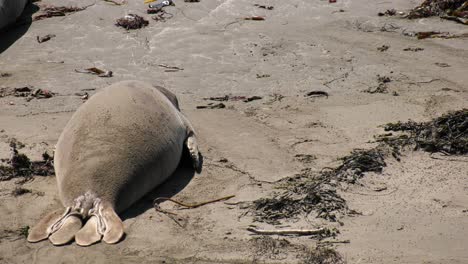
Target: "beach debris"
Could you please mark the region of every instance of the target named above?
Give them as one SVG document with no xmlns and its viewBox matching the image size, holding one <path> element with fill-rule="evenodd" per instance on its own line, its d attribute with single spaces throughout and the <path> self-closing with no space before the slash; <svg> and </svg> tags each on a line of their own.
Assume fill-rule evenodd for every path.
<svg viewBox="0 0 468 264">
<path fill-rule="evenodd" d="M 425 0 L 423 3 L 413 9 L 408 13 L 407 18 L 412 19 L 422 18 L 434 16 L 438 16 L 444 19 L 452 20 L 463 24 L 468 25 L 468 2 L 465 0 Z"/>
<path fill-rule="evenodd" d="M 118 1 L 116 0 L 104 0 L 105 2 L 120 6 L 125 4 L 128 2 L 125 0 Z"/>
<path fill-rule="evenodd" d="M 6 161 L 6 165 L 0 165 L 0 181 L 10 180 L 10 179 L 18 177 L 31 177 L 32 175 L 47 176 L 54 174 L 53 159 L 47 152 L 44 152 L 42 156 L 43 160 L 41 161 L 32 161 L 24 154 L 20 154 L 17 149 L 17 146 L 15 142 L 10 142 L 10 158 L 6 160 Z M 1 161 L 5 162 L 5 160 Z"/>
<path fill-rule="evenodd" d="M 364 177 L 365 173 L 372 172 L 381 173 L 386 165 L 384 158 L 386 153 L 384 149 L 380 147 L 367 150 L 356 149 L 350 154 L 340 159 L 341 163 L 338 167 L 332 168 L 325 168 L 320 172 L 312 172 L 310 168 L 305 169 L 300 173 L 288 178 L 283 179 L 276 183 L 276 188 L 284 190 L 282 192 L 274 193 L 270 198 L 261 198 L 252 202 L 250 213 L 253 215 L 255 221 L 264 222 L 271 224 L 279 224 L 281 219 L 287 219 L 296 218 L 300 215 L 307 216 L 314 212 L 316 218 L 322 218 L 334 222 L 339 222 L 339 215 L 349 215 L 358 214 L 356 211 L 349 209 L 345 200 L 337 193 L 337 183 L 342 182 L 348 184 L 356 184 L 360 178 Z"/>
<path fill-rule="evenodd" d="M 221 103 L 216 104 L 212 103 L 207 104 L 209 105 L 200 105 L 195 107 L 198 109 L 221 109 L 226 107 L 225 104 Z"/>
<path fill-rule="evenodd" d="M 370 172 L 381 173 L 386 165 L 383 151 L 377 148 L 367 150 L 363 150 L 357 149 L 352 151 L 350 155 L 341 158 L 342 164 L 336 168 L 333 172 L 334 176 L 340 180 L 349 183 L 355 183 L 364 176 L 364 173 Z"/>
<path fill-rule="evenodd" d="M 346 262 L 342 255 L 332 247 L 318 246 L 315 249 L 311 250 L 309 250 L 301 264 L 345 264 Z"/>
<path fill-rule="evenodd" d="M 25 226 L 15 230 L 7 229 L 0 230 L 0 242 L 2 242 L 2 240 L 15 241 L 21 239 L 26 239 L 29 233 L 29 226 Z"/>
<path fill-rule="evenodd" d="M 418 39 L 435 38 L 449 39 L 458 38 L 468 38 L 468 33 L 456 34 L 452 34 L 447 32 L 429 31 L 425 31 L 423 32 L 416 32 L 415 35 Z"/>
<path fill-rule="evenodd" d="M 32 193 L 33 192 L 29 189 L 28 189 L 21 187 L 15 187 L 15 189 L 10 193 L 15 197 L 20 196 L 28 193 Z"/>
<path fill-rule="evenodd" d="M 164 22 L 169 19 L 173 17 L 173 14 L 168 13 L 163 10 L 164 11 L 159 12 L 154 16 L 152 16 L 152 19 L 159 22 Z"/>
<path fill-rule="evenodd" d="M 44 99 L 53 97 L 56 94 L 48 90 L 42 89 L 34 89 L 28 86 L 24 86 L 26 87 L 11 88 L 7 87 L 8 88 L 0 88 L 0 97 L 12 96 L 17 97 L 25 97 L 28 102 L 34 98 L 39 99 Z"/>
<path fill-rule="evenodd" d="M 127 15 L 126 15 L 122 18 L 117 19 L 116 24 L 114 25 L 119 26 L 125 28 L 126 30 L 135 29 L 140 29 L 140 28 L 148 26 L 149 22 L 142 17 L 138 15 L 134 14 L 129 14 Z"/>
<path fill-rule="evenodd" d="M 247 232 L 248 231 L 258 235 L 293 235 L 302 236 L 319 235 L 327 232 L 331 232 L 329 230 L 325 228 L 315 229 L 288 229 L 268 230 L 264 230 L 258 229 L 251 227 L 247 228 Z"/>
<path fill-rule="evenodd" d="M 209 204 L 221 201 L 226 201 L 236 196 L 234 195 L 230 195 L 228 196 L 227 196 L 211 200 L 192 204 L 189 204 L 175 200 L 171 198 L 163 197 L 161 197 L 154 199 L 153 204 L 156 210 L 161 209 L 159 205 L 161 202 L 168 201 L 172 202 L 180 206 L 185 207 L 182 209 L 192 209 L 200 207 Z"/>
<path fill-rule="evenodd" d="M 0 78 L 12 77 L 11 76 L 13 75 L 11 73 L 5 72 L 0 72 Z"/>
<path fill-rule="evenodd" d="M 43 20 L 42 19 L 61 16 L 65 16 L 68 14 L 70 14 L 85 10 L 89 7 L 94 5 L 94 3 L 83 7 L 63 6 L 56 6 L 48 5 L 43 7 L 43 9 L 41 6 L 40 14 L 34 17 L 33 21 Z"/>
<path fill-rule="evenodd" d="M 415 47 L 409 47 L 402 50 L 405 51 L 410 51 L 414 52 L 423 51 L 424 49 L 425 48 Z"/>
<path fill-rule="evenodd" d="M 175 3 L 171 0 L 165 0 L 163 1 L 154 3 L 150 4 L 149 3 L 149 8 L 156 9 L 161 9 L 167 6 L 175 6 Z M 155 2 L 153 1 L 155 0 L 151 0 L 149 1 L 145 1 L 145 3 Z"/>
<path fill-rule="evenodd" d="M 398 12 L 394 9 L 389 9 L 384 12 L 380 12 L 379 11 L 378 16 L 395 16 L 397 13 Z"/>
<path fill-rule="evenodd" d="M 40 37 L 41 36 L 37 36 L 37 41 L 38 43 L 42 43 L 48 41 L 53 38 L 57 36 L 53 34 L 47 34 L 47 35 Z"/>
<path fill-rule="evenodd" d="M 196 2 L 200 2 L 200 0 L 184 0 L 184 2 L 191 2 L 189 3 Z"/>
<path fill-rule="evenodd" d="M 286 189 L 283 193 L 276 193 L 270 198 L 263 198 L 253 201 L 252 205 L 254 220 L 271 224 L 280 224 L 279 220 L 289 218 L 295 218 L 300 215 L 308 215 L 315 212 L 315 217 L 325 219 L 334 222 L 338 221 L 338 217 L 335 213 L 345 214 L 349 211 L 345 201 L 337 192 L 336 187 L 332 185 L 330 175 L 324 174 L 306 176 L 302 174 L 300 174 L 284 180 L 283 184 Z"/>
<path fill-rule="evenodd" d="M 386 85 L 382 83 L 379 83 L 377 87 L 369 87 L 368 89 L 364 90 L 364 92 L 372 94 L 379 93 L 385 94 L 388 93 L 388 90 Z"/>
<path fill-rule="evenodd" d="M 364 92 L 372 94 L 379 93 L 388 93 L 388 90 L 387 83 L 391 82 L 391 79 L 389 78 L 390 77 L 377 75 L 377 83 L 378 83 L 377 87 L 369 87 L 368 89 L 364 90 Z"/>
<path fill-rule="evenodd" d="M 94 67 L 93 67 L 82 70 L 76 69 L 75 68 L 75 72 L 79 73 L 83 73 L 96 75 L 99 77 L 111 77 L 113 76 L 113 72 L 112 71 L 104 70 Z"/>
<path fill-rule="evenodd" d="M 318 158 L 314 155 L 308 154 L 296 154 L 294 157 L 299 161 L 303 163 L 310 163 Z"/>
<path fill-rule="evenodd" d="M 328 98 L 329 94 L 327 92 L 323 91 L 311 91 L 307 93 L 303 96 L 308 97 L 320 97 L 324 96 Z"/>
<path fill-rule="evenodd" d="M 242 100 L 244 102 L 249 102 L 257 100 L 261 100 L 263 98 L 259 96 L 250 96 L 252 97 L 248 97 Z"/>
<path fill-rule="evenodd" d="M 329 3 L 336 3 L 338 1 L 336 0 L 329 0 Z"/>
<path fill-rule="evenodd" d="M 382 46 L 377 48 L 378 51 L 382 52 L 386 51 L 391 47 L 387 45 L 382 45 Z"/>
<path fill-rule="evenodd" d="M 228 101 L 229 99 L 229 95 L 227 95 L 223 96 L 215 97 L 203 98 L 204 100 L 219 101 Z"/>
<path fill-rule="evenodd" d="M 446 63 L 441 62 L 440 62 L 433 63 L 437 66 L 442 67 L 450 67 L 450 65 Z"/>
<path fill-rule="evenodd" d="M 413 146 L 415 150 L 420 149 L 429 152 L 440 152 L 453 155 L 464 155 L 468 154 L 468 109 L 461 110 L 447 113 L 431 121 L 418 123 L 413 121 L 392 123 L 386 124 L 384 127 L 385 131 L 399 131 L 404 134 L 393 136 L 394 135 L 382 136 L 377 140 L 383 142 L 393 147 L 397 153 L 402 148 L 406 146 Z"/>
<path fill-rule="evenodd" d="M 263 99 L 263 97 L 257 96 L 253 96 L 249 97 L 245 96 L 238 96 L 224 95 L 226 96 L 213 97 L 203 98 L 204 100 L 219 101 L 242 101 L 246 103 L 249 102 Z"/>
<path fill-rule="evenodd" d="M 167 18 L 163 16 L 169 14 L 163 10 L 164 7 L 169 6 L 175 6 L 174 2 L 172 0 L 166 1 L 168 0 L 158 3 L 150 4 L 148 10 L 147 8 L 147 13 L 150 14 L 155 14 L 162 13 L 158 16 L 153 17 L 154 20 L 160 21 L 164 22 Z M 154 2 L 152 1 L 146 1 L 145 3 L 150 2 Z"/>
<path fill-rule="evenodd" d="M 387 83 L 391 82 L 391 79 L 389 77 L 385 76 L 377 75 L 377 79 L 379 83 Z"/>
<path fill-rule="evenodd" d="M 268 78 L 272 76 L 269 74 L 256 74 L 256 78 Z"/>
<path fill-rule="evenodd" d="M 261 16 L 253 16 L 251 17 L 246 17 L 242 19 L 244 20 L 248 20 L 261 21 L 265 20 L 265 18 Z"/>
<path fill-rule="evenodd" d="M 87 100 L 89 98 L 89 94 L 86 92 L 82 92 L 80 93 L 75 93 L 75 95 L 80 97 L 82 100 Z"/>
<path fill-rule="evenodd" d="M 158 64 L 159 67 L 166 68 L 165 72 L 175 72 L 180 71 L 185 69 L 180 67 L 174 66 L 170 66 L 166 64 Z"/>
<path fill-rule="evenodd" d="M 254 4 L 254 6 L 255 6 L 262 9 L 273 10 L 274 8 L 274 6 L 262 5 L 258 4 Z"/>
</svg>

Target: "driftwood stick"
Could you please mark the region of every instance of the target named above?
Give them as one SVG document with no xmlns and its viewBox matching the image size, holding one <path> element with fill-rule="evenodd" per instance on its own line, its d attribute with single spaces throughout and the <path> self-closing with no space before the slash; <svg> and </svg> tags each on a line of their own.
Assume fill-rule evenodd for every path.
<svg viewBox="0 0 468 264">
<path fill-rule="evenodd" d="M 163 201 L 170 201 L 184 207 L 192 209 L 192 208 L 196 208 L 204 205 L 216 202 L 221 201 L 227 200 L 232 198 L 236 196 L 234 195 L 231 195 L 224 197 L 208 201 L 198 203 L 194 204 L 188 204 L 174 200 L 170 198 L 164 197 L 156 198 L 153 203 L 155 204 L 153 205 L 157 205 L 158 202 Z"/>
<path fill-rule="evenodd" d="M 327 231 L 323 228 L 311 230 L 288 229 L 278 230 L 261 230 L 249 227 L 247 230 L 253 233 L 261 235 L 297 235 L 301 236 L 314 235 L 321 234 Z"/>
</svg>

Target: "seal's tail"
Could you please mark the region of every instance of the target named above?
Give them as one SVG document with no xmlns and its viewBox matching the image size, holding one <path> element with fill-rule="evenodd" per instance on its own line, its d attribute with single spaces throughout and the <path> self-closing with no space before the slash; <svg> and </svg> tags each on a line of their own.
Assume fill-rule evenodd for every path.
<svg viewBox="0 0 468 264">
<path fill-rule="evenodd" d="M 52 212 L 41 219 L 37 225 L 33 227 L 29 233 L 27 240 L 30 242 L 38 242 L 48 238 L 54 245 L 63 245 L 69 243 L 75 239 L 76 243 L 81 246 L 88 246 L 103 240 L 107 243 L 112 244 L 119 242 L 124 233 L 123 223 L 110 204 L 103 202 L 98 202 L 95 207 L 91 210 L 87 219 L 76 208 L 68 207 L 63 212 L 63 209 Z M 86 222 L 83 228 L 83 222 Z"/>
</svg>

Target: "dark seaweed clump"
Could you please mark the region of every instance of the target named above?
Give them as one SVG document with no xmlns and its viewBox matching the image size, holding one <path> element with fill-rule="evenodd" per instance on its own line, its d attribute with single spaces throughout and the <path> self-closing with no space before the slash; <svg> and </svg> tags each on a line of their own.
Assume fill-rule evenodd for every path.
<svg viewBox="0 0 468 264">
<path fill-rule="evenodd" d="M 140 29 L 140 28 L 148 26 L 149 22 L 150 21 L 148 21 L 142 17 L 134 14 L 129 14 L 124 17 L 120 18 L 116 21 L 116 25 L 124 28 L 128 30 L 133 29 Z"/>
<path fill-rule="evenodd" d="M 300 215 L 308 215 L 314 213 L 316 217 L 326 219 L 330 221 L 337 221 L 337 212 L 342 213 L 346 213 L 348 209 L 346 202 L 337 192 L 335 187 L 328 176 L 324 175 L 319 175 L 315 177 L 309 176 L 299 175 L 288 179 L 283 183 L 286 189 L 284 192 L 275 194 L 274 197 L 257 199 L 253 203 L 252 210 L 255 221 L 266 222 L 272 224 L 279 224 L 281 219 L 295 218 Z"/>
<path fill-rule="evenodd" d="M 42 161 L 32 161 L 24 154 L 18 152 L 16 143 L 11 141 L 10 145 L 11 151 L 11 156 L 9 160 L 7 160 L 6 165 L 0 165 L 0 181 L 5 180 L 9 180 L 13 178 L 22 177 L 29 177 L 33 175 L 45 176 L 54 175 L 53 158 L 48 154 L 44 152 Z"/>
<path fill-rule="evenodd" d="M 468 152 L 468 109 L 463 109 L 458 111 L 448 113 L 429 122 L 423 122 L 419 123 L 414 121 L 391 123 L 384 126 L 386 131 L 401 131 L 406 133 L 402 135 L 382 137 L 379 140 L 395 148 L 399 148 L 412 145 L 416 150 L 420 149 L 429 152 L 439 152 L 456 155 L 466 155 Z"/>
<path fill-rule="evenodd" d="M 317 175 L 311 175 L 307 170 L 300 174 L 285 180 L 286 190 L 282 193 L 274 195 L 272 198 L 262 198 L 253 202 L 254 220 L 274 224 L 278 224 L 280 219 L 293 218 L 303 214 L 308 215 L 314 212 L 316 217 L 325 219 L 334 222 L 338 221 L 338 214 L 351 214 L 356 212 L 347 207 L 346 201 L 337 193 L 336 182 L 344 182 L 354 184 L 368 172 L 372 172 L 381 173 L 386 164 L 384 160 L 384 151 L 380 148 L 366 150 L 354 150 L 350 155 L 346 156 L 341 159 L 342 163 L 337 168 L 322 172 Z"/>
<path fill-rule="evenodd" d="M 408 18 L 421 18 L 434 16 L 453 15 L 468 18 L 468 4 L 466 0 L 426 0 L 420 5 L 410 11 Z"/>
<path fill-rule="evenodd" d="M 316 249 L 308 252 L 305 257 L 302 263 L 300 264 L 345 264 L 346 262 L 340 253 L 335 250 L 335 249 L 327 247 L 317 247 Z"/>
<path fill-rule="evenodd" d="M 434 16 L 438 16 L 444 19 L 452 20 L 462 24 L 468 25 L 468 0 L 425 0 L 422 4 L 411 10 L 407 16 L 407 18 L 413 19 L 429 17 Z"/>
<path fill-rule="evenodd" d="M 351 154 L 347 156 L 342 158 L 342 164 L 333 171 L 333 176 L 338 178 L 338 180 L 343 181 L 350 183 L 356 183 L 358 179 L 363 177 L 365 172 L 372 172 L 381 173 L 384 167 L 386 167 L 384 151 L 380 148 L 376 148 L 368 150 L 353 150 Z"/>
<path fill-rule="evenodd" d="M 425 151 L 464 155 L 468 153 L 468 108 L 458 111 L 450 112 L 429 122 L 418 123 L 413 121 L 393 123 L 385 125 L 385 131 L 402 131 L 401 135 L 386 134 L 379 136 L 376 141 L 380 143 L 377 147 L 367 150 L 353 150 L 351 154 L 340 159 L 342 163 L 335 168 L 330 168 L 319 173 L 312 173 L 307 169 L 295 176 L 287 178 L 279 182 L 277 187 L 284 189 L 281 193 L 275 193 L 271 198 L 262 198 L 253 202 L 251 209 L 255 221 L 266 222 L 272 224 L 278 224 L 280 220 L 294 218 L 300 215 L 308 215 L 312 213 L 317 217 L 333 221 L 339 221 L 338 216 L 345 214 L 356 214 L 356 212 L 348 208 L 346 202 L 337 192 L 337 183 L 357 184 L 362 177 L 368 172 L 381 173 L 386 166 L 385 157 L 390 153 L 398 160 L 402 149 L 407 146 L 413 146 L 415 150 L 420 149 Z"/>
</svg>

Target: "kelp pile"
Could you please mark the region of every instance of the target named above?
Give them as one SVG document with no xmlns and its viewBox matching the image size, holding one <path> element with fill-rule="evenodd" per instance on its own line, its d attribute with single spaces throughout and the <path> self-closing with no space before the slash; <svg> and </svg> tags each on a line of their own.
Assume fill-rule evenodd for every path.
<svg viewBox="0 0 468 264">
<path fill-rule="evenodd" d="M 401 150 L 405 147 L 412 146 L 414 150 L 422 150 L 430 152 L 441 152 L 456 155 L 466 155 L 468 151 L 468 109 L 448 113 L 431 121 L 418 123 L 413 121 L 392 123 L 385 125 L 385 131 L 401 131 L 400 135 L 387 134 L 379 136 L 377 140 L 380 144 L 374 148 L 367 150 L 353 150 L 351 154 L 340 159 L 342 164 L 334 168 L 328 168 L 319 173 L 312 173 L 309 168 L 294 176 L 281 180 L 276 187 L 284 190 L 275 193 L 269 198 L 263 198 L 253 201 L 251 211 L 255 221 L 277 224 L 283 219 L 293 219 L 301 215 L 308 215 L 314 213 L 316 217 L 326 219 L 330 221 L 339 221 L 337 216 L 347 214 L 356 214 L 356 212 L 349 209 L 344 199 L 338 194 L 337 189 L 339 183 L 356 184 L 367 172 L 381 173 L 386 165 L 385 159 L 390 153 L 399 161 Z"/>
<path fill-rule="evenodd" d="M 439 152 L 456 155 L 466 155 L 468 152 L 468 109 L 464 109 L 457 111 L 448 113 L 431 121 L 418 123 L 413 121 L 392 123 L 385 125 L 384 129 L 387 131 L 400 131 L 405 133 L 396 136 L 390 135 L 382 137 L 378 140 L 391 146 L 395 149 L 400 149 L 406 146 L 414 146 L 415 151 L 419 149 L 429 152 Z"/>
<path fill-rule="evenodd" d="M 384 160 L 385 156 L 383 148 L 378 148 L 367 150 L 355 150 L 349 155 L 341 158 L 341 165 L 335 168 L 314 175 L 307 169 L 300 174 L 283 180 L 281 184 L 286 190 L 284 192 L 275 194 L 272 198 L 262 198 L 253 202 L 253 210 L 254 220 L 274 224 L 278 224 L 280 219 L 294 218 L 300 215 L 308 215 L 314 213 L 316 217 L 325 219 L 333 222 L 338 221 L 338 215 L 353 214 L 356 212 L 347 208 L 346 201 L 338 194 L 336 186 L 338 182 L 343 182 L 354 184 L 368 172 L 372 172 L 381 173 L 386 164 Z"/>
<path fill-rule="evenodd" d="M 407 18 L 412 19 L 429 17 L 434 16 L 438 16 L 445 19 L 455 20 L 456 21 L 468 25 L 468 0 L 425 0 L 422 4 L 411 10 L 407 16 Z"/>
<path fill-rule="evenodd" d="M 32 161 L 24 154 L 19 153 L 15 142 L 10 142 L 11 153 L 11 157 L 7 160 L 3 160 L 3 162 L 6 162 L 6 165 L 0 165 L 0 181 L 9 180 L 13 178 L 22 177 L 29 177 L 33 175 L 45 176 L 54 175 L 53 159 L 50 155 L 45 152 L 43 155 L 43 161 Z"/>
</svg>

